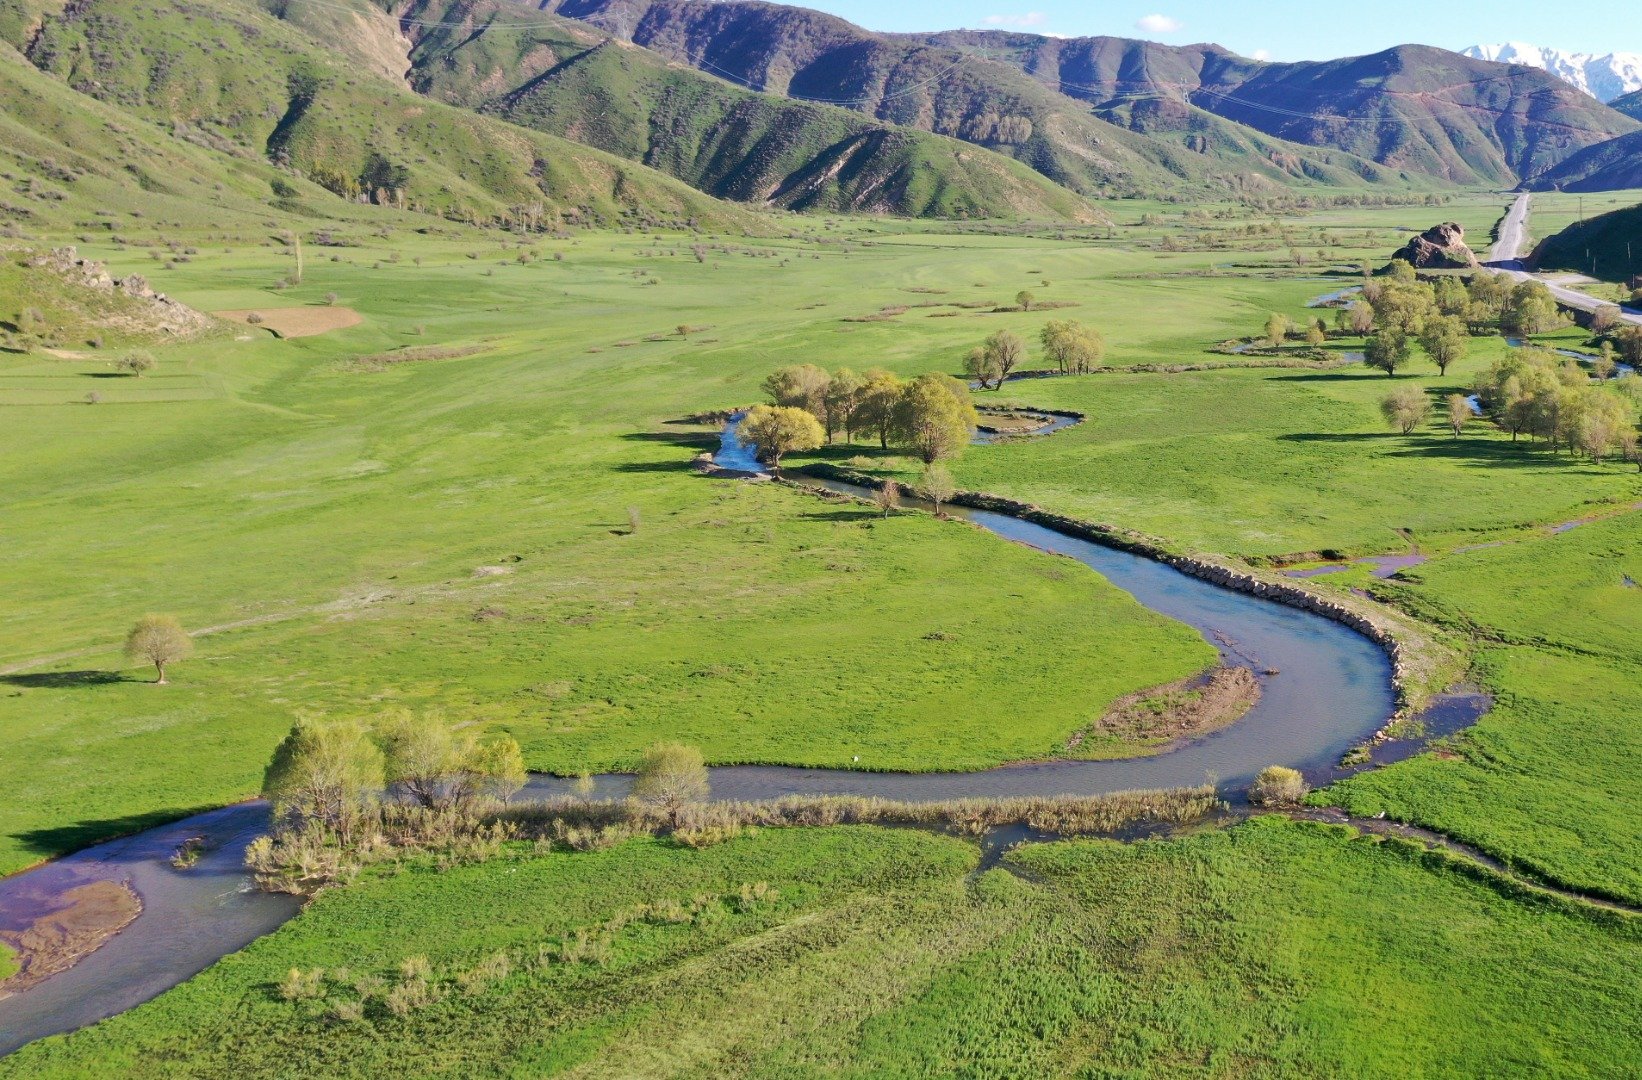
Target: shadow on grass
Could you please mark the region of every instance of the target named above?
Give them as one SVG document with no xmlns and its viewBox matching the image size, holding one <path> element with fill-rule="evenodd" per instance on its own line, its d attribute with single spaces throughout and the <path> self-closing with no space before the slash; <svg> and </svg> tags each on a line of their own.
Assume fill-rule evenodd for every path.
<svg viewBox="0 0 1642 1080">
<path fill-rule="evenodd" d="M 103 819 L 84 819 L 68 824 L 23 831 L 14 835 L 30 853 L 48 857 L 61 856 L 106 841 L 132 835 L 188 817 L 211 808 L 207 806 L 174 807 Z"/>
<path fill-rule="evenodd" d="M 119 672 L 91 670 L 49 672 L 0 676 L 0 684 L 25 688 L 58 689 L 95 686 L 139 681 Z"/>
<path fill-rule="evenodd" d="M 1473 437 L 1425 436 L 1405 436 L 1392 432 L 1379 433 L 1291 433 L 1278 436 L 1278 440 L 1302 443 L 1333 443 L 1343 445 L 1388 445 L 1401 444 L 1402 448 L 1386 455 L 1393 457 L 1415 457 L 1481 464 L 1501 468 L 1541 468 L 1558 464 L 1577 465 L 1584 463 L 1567 455 L 1553 456 L 1546 447 L 1521 442 L 1513 443 Z"/>
<path fill-rule="evenodd" d="M 720 442 L 717 433 L 707 432 L 632 432 L 621 436 L 623 440 L 639 442 L 658 443 L 682 446 L 698 446 L 704 448 L 715 448 Z"/>
</svg>

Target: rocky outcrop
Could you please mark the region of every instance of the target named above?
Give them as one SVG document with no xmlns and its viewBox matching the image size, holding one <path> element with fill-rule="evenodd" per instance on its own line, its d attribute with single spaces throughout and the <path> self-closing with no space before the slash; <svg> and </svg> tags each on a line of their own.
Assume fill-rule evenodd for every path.
<svg viewBox="0 0 1642 1080">
<path fill-rule="evenodd" d="M 180 337 L 189 337 L 212 329 L 216 324 L 210 317 L 153 290 L 142 276 L 134 274 L 121 278 L 113 277 L 104 263 L 78 257 L 76 248 L 69 246 L 31 255 L 23 262 L 26 267 L 51 273 L 72 287 L 118 295 L 131 302 L 128 310 L 107 316 L 123 330 L 158 333 Z"/>
<path fill-rule="evenodd" d="M 1456 223 L 1450 222 L 1435 226 L 1416 237 L 1393 255 L 1393 261 L 1400 260 L 1408 262 L 1416 269 L 1469 269 L 1478 266 L 1478 260 L 1474 252 L 1467 246 L 1463 227 Z"/>
</svg>

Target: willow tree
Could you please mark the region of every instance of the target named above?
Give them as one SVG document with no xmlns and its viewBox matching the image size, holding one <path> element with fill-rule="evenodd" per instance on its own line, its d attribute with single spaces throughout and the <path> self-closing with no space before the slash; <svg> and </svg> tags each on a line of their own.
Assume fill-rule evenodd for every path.
<svg viewBox="0 0 1642 1080">
<path fill-rule="evenodd" d="M 857 423 L 878 435 L 881 449 L 887 449 L 895 427 L 897 409 L 905 388 L 902 380 L 893 373 L 883 369 L 870 369 L 864 373 L 864 382 L 857 407 Z"/>
<path fill-rule="evenodd" d="M 1079 322 L 1067 320 L 1052 320 L 1041 330 L 1040 339 L 1046 356 L 1062 373 L 1073 374 L 1087 373 L 1100 366 L 1104 359 L 1106 344 L 1098 331 Z"/>
<path fill-rule="evenodd" d="M 142 617 L 128 632 L 125 644 L 125 654 L 129 659 L 152 664 L 157 672 L 156 685 L 167 684 L 166 669 L 167 665 L 184 659 L 192 653 L 193 645 L 191 638 L 173 616 L 152 614 Z"/>
<path fill-rule="evenodd" d="M 811 412 L 799 407 L 758 405 L 748 411 L 739 428 L 739 440 L 745 446 L 756 447 L 759 459 L 769 464 L 772 470 L 779 473 L 781 458 L 788 453 L 818 448 L 825 439 L 821 424 Z"/>
<path fill-rule="evenodd" d="M 1388 423 L 1396 427 L 1406 436 L 1430 417 L 1431 409 L 1430 400 L 1423 390 L 1410 384 L 1394 391 L 1381 401 L 1381 410 Z"/>
<path fill-rule="evenodd" d="M 637 799 L 666 811 L 673 827 L 677 828 L 683 806 L 703 800 L 709 795 L 709 778 L 702 754 L 698 749 L 675 742 L 664 742 L 653 745 L 644 752 L 631 793 Z"/>
<path fill-rule="evenodd" d="M 271 802 L 276 820 L 298 824 L 316 824 L 335 831 L 346 841 L 361 808 L 383 788 L 385 781 L 383 754 L 364 726 L 356 722 L 300 718 L 279 745 L 265 772 L 262 794 Z"/>
<path fill-rule="evenodd" d="M 906 386 L 897 409 L 896 427 L 905 443 L 925 465 L 957 457 L 973 436 L 978 421 L 966 387 L 960 382 L 944 374 L 932 372 L 919 376 Z"/>
<path fill-rule="evenodd" d="M 376 736 L 383 752 L 385 781 L 422 806 L 437 810 L 460 809 L 484 798 L 507 798 L 525 784 L 526 775 L 518 742 L 509 735 L 498 735 L 482 741 L 472 732 L 461 730 L 437 713 L 416 714 L 404 709 L 386 714 L 376 725 Z"/>
<path fill-rule="evenodd" d="M 1464 359 L 1469 351 L 1470 337 L 1467 325 L 1464 320 L 1456 316 L 1436 316 L 1426 320 L 1418 336 L 1421 348 L 1438 368 L 1441 375 L 1445 376 L 1449 366 Z"/>
</svg>

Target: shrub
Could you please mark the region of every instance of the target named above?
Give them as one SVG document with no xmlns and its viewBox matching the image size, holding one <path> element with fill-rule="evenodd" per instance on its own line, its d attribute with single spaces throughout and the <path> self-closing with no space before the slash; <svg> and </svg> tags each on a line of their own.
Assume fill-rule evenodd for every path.
<svg viewBox="0 0 1642 1080">
<path fill-rule="evenodd" d="M 134 377 L 140 377 L 156 367 L 156 362 L 151 354 L 141 351 L 133 351 L 123 355 L 116 363 L 116 368 Z"/>
<path fill-rule="evenodd" d="M 324 994 L 323 977 L 323 969 L 317 968 L 305 972 L 297 968 L 292 968 L 278 986 L 279 997 L 287 1001 L 295 1001 L 321 998 Z"/>
<path fill-rule="evenodd" d="M 1278 806 L 1298 804 L 1308 792 L 1309 788 L 1300 772 L 1291 768 L 1280 766 L 1270 766 L 1260 772 L 1248 792 L 1249 801 L 1258 806 Z"/>
</svg>

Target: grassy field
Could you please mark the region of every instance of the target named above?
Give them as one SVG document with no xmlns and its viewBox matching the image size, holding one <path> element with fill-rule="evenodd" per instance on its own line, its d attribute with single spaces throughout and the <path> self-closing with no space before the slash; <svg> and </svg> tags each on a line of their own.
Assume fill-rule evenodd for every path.
<svg viewBox="0 0 1642 1080">
<path fill-rule="evenodd" d="M 669 1076 L 1344 1076 L 1617 1075 L 1634 1056 L 1642 1001 L 1632 973 L 1642 954 L 1636 923 L 1533 899 L 1406 845 L 1356 838 L 1344 829 L 1267 820 L 1171 843 L 1070 842 L 1027 848 L 1014 857 L 1025 878 L 1001 867 L 974 877 L 975 847 L 951 838 L 866 827 L 763 832 L 698 852 L 644 840 L 594 854 L 508 857 L 438 873 L 427 865 L 381 874 L 323 898 L 301 918 L 162 998 L 84 1033 L 31 1045 L 0 1064 L 0 1076 L 62 1077 L 114 1070 L 129 1076 L 407 1076 L 596 1075 Z M 410 958 L 426 957 L 433 1001 L 397 1016 L 385 1002 Z M 291 969 L 322 969 L 319 997 L 287 1002 L 275 990 Z"/>
</svg>

